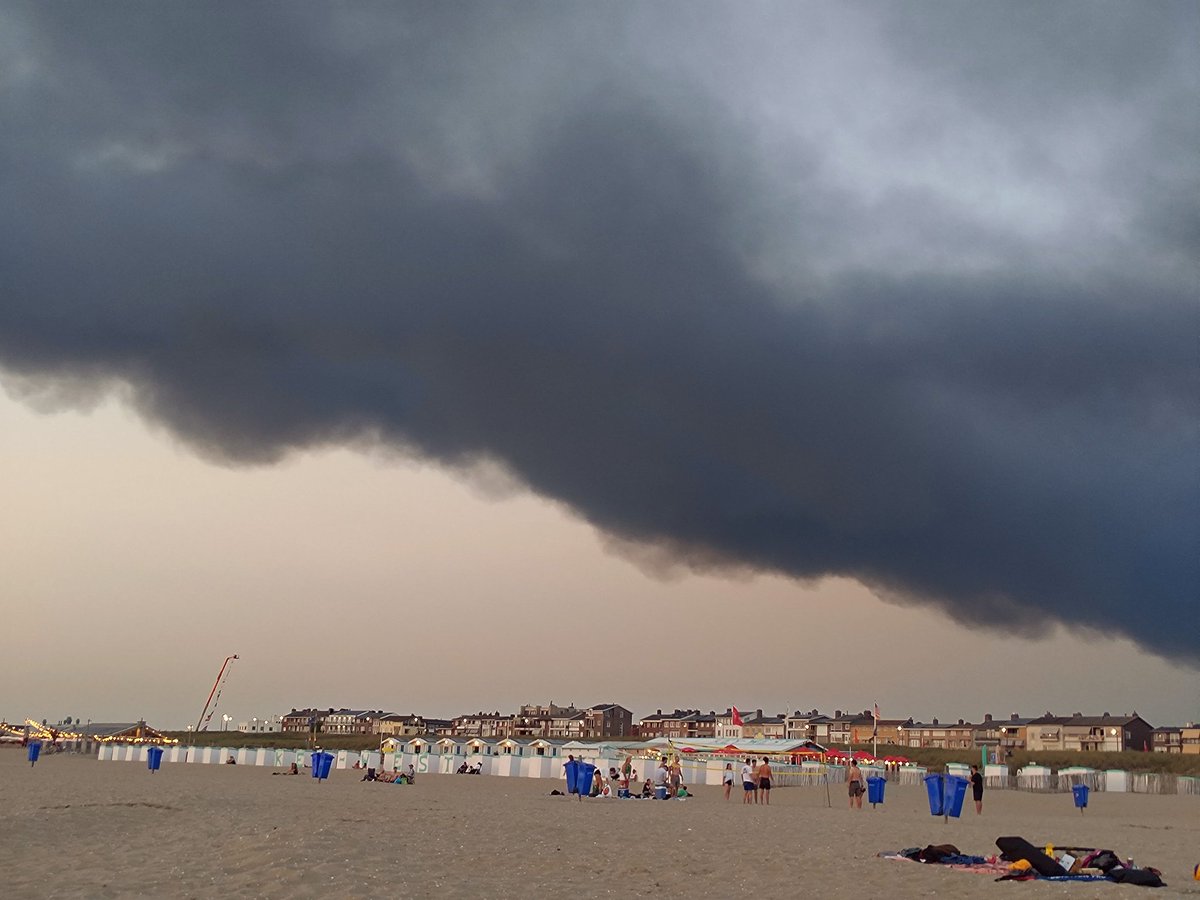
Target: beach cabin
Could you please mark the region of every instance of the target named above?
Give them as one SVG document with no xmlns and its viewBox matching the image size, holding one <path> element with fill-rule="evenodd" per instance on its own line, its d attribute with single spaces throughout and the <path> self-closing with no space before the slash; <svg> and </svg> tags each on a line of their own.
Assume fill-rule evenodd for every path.
<svg viewBox="0 0 1200 900">
<path fill-rule="evenodd" d="M 380 744 L 380 750 L 384 753 L 396 753 L 413 752 L 408 749 L 409 744 L 409 740 L 403 737 L 387 737 L 382 740 Z"/>
<path fill-rule="evenodd" d="M 506 738 L 497 742 L 494 749 L 497 755 L 504 756 L 523 756 L 528 742 L 511 738 Z"/>
<path fill-rule="evenodd" d="M 1058 790 L 1058 779 L 1052 773 L 1049 767 L 1030 764 L 1018 770 L 1016 774 L 1018 789 L 1038 792 Z"/>
<path fill-rule="evenodd" d="M 465 742 L 464 749 L 465 755 L 469 757 L 474 756 L 492 756 L 498 753 L 497 746 L 498 742 L 489 739 L 479 738 L 473 738 Z"/>
<path fill-rule="evenodd" d="M 1101 791 L 1105 789 L 1107 781 L 1105 774 L 1092 768 L 1075 766 L 1060 769 L 1058 774 L 1059 780 L 1059 790 L 1068 791 L 1078 784 L 1086 784 L 1091 791 Z"/>
<path fill-rule="evenodd" d="M 466 752 L 466 740 L 448 736 L 440 738 L 435 742 L 433 752 L 438 755 L 443 756 L 463 756 Z"/>
<path fill-rule="evenodd" d="M 411 738 L 403 742 L 405 748 L 404 752 L 419 756 L 432 752 L 432 742 L 428 737 L 423 736 Z"/>
<path fill-rule="evenodd" d="M 576 759 L 584 759 L 594 763 L 600 754 L 600 749 L 598 745 L 594 743 L 587 743 L 577 740 L 569 740 L 562 744 L 560 748 L 564 756 L 567 755 L 574 755 Z"/>
</svg>

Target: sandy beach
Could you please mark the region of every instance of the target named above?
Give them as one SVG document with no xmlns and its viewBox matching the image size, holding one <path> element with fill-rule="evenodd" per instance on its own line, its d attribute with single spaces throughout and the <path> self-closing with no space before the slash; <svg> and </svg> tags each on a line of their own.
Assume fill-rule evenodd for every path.
<svg viewBox="0 0 1200 900">
<path fill-rule="evenodd" d="M 726 804 L 718 787 L 699 787 L 695 798 L 680 802 L 576 800 L 548 795 L 561 781 L 497 777 L 423 776 L 412 786 L 363 783 L 355 771 L 335 771 L 325 783 L 250 766 L 172 764 L 151 775 L 143 764 L 106 762 L 65 754 L 45 757 L 31 769 L 20 749 L 0 749 L 0 866 L 6 895 L 16 897 L 408 897 L 421 895 L 495 897 L 859 897 L 868 896 L 1041 897 L 1138 897 L 1148 889 L 1109 884 L 995 883 L 991 877 L 877 858 L 880 851 L 949 841 L 968 854 L 991 855 L 997 835 L 1020 834 L 1036 844 L 1103 846 L 1162 870 L 1169 887 L 1151 896 L 1200 896 L 1190 871 L 1200 860 L 1200 803 L 1196 797 L 1096 793 L 1084 816 L 1073 808 L 1070 796 L 989 791 L 983 817 L 970 812 L 948 824 L 930 816 L 921 790 L 890 785 L 884 807 L 849 811 L 843 789 L 831 788 L 832 809 L 822 787 L 777 789 L 769 807 L 744 807 L 737 796 Z"/>
</svg>

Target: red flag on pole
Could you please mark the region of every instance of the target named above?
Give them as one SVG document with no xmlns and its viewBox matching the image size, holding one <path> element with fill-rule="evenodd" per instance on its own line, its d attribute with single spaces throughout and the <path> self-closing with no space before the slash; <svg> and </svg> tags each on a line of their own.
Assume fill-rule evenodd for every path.
<svg viewBox="0 0 1200 900">
<path fill-rule="evenodd" d="M 739 712 L 736 707 L 732 707 L 732 724 L 736 726 L 742 726 L 744 723 L 742 718 Z"/>
</svg>

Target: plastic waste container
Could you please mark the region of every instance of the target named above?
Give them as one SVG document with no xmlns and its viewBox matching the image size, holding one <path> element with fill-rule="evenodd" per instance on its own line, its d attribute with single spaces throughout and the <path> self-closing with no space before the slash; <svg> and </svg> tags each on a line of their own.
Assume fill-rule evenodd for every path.
<svg viewBox="0 0 1200 900">
<path fill-rule="evenodd" d="M 162 747 L 152 746 L 147 748 L 147 759 L 148 769 L 153 772 L 159 770 L 163 754 Z"/>
<path fill-rule="evenodd" d="M 956 775 L 945 775 L 943 814 L 955 818 L 960 817 L 967 788 L 970 780 Z"/>
<path fill-rule="evenodd" d="M 579 763 L 577 760 L 571 759 L 564 764 L 568 794 L 574 794 L 579 793 L 578 786 L 578 775 Z"/>
<path fill-rule="evenodd" d="M 879 776 L 870 776 L 866 778 L 868 801 L 873 805 L 884 803 L 884 798 L 886 779 Z"/>
<path fill-rule="evenodd" d="M 1075 807 L 1079 808 L 1081 812 L 1086 808 L 1088 804 L 1089 786 L 1085 784 L 1077 784 L 1072 787 L 1073 798 Z"/>
<path fill-rule="evenodd" d="M 322 780 L 328 778 L 333 762 L 335 758 L 333 754 L 325 752 L 318 752 L 310 755 L 310 761 L 312 777 Z"/>
<path fill-rule="evenodd" d="M 27 748 L 27 757 L 32 767 L 36 763 L 39 757 L 41 748 L 41 741 L 30 741 Z"/>
<path fill-rule="evenodd" d="M 939 773 L 926 775 L 923 779 L 926 787 L 930 810 L 931 815 L 938 816 L 943 815 L 943 780 L 944 776 Z"/>
<path fill-rule="evenodd" d="M 580 762 L 577 771 L 577 792 L 582 796 L 590 796 L 593 784 L 596 766 L 590 763 Z"/>
</svg>

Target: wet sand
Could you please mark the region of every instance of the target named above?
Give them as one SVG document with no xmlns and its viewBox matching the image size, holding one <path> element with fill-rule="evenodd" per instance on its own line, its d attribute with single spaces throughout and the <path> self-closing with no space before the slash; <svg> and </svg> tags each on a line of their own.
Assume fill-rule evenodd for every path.
<svg viewBox="0 0 1200 900">
<path fill-rule="evenodd" d="M 251 766 L 172 764 L 151 775 L 143 764 L 107 762 L 65 754 L 46 756 L 32 769 L 19 749 L 0 748 L 0 882 L 7 897 L 144 897 L 245 898 L 348 897 L 830 897 L 1200 897 L 1190 871 L 1200 860 L 1200 797 L 1098 793 L 1083 816 L 1073 807 L 1071 796 L 990 791 L 981 817 L 968 809 L 958 821 L 931 817 L 921 789 L 888 785 L 885 806 L 849 811 L 844 787 L 830 787 L 831 809 L 823 787 L 776 789 L 770 807 L 745 807 L 737 794 L 726 804 L 718 787 L 700 787 L 691 801 L 572 800 L 548 795 L 563 783 L 544 779 L 425 775 L 413 786 L 363 783 L 355 770 L 334 771 L 326 783 Z M 996 836 L 1013 834 L 1040 844 L 1102 846 L 1162 870 L 1170 887 L 1156 891 L 1112 884 L 995 883 L 990 876 L 876 858 L 878 852 L 949 841 L 968 854 L 992 855 Z"/>
</svg>

